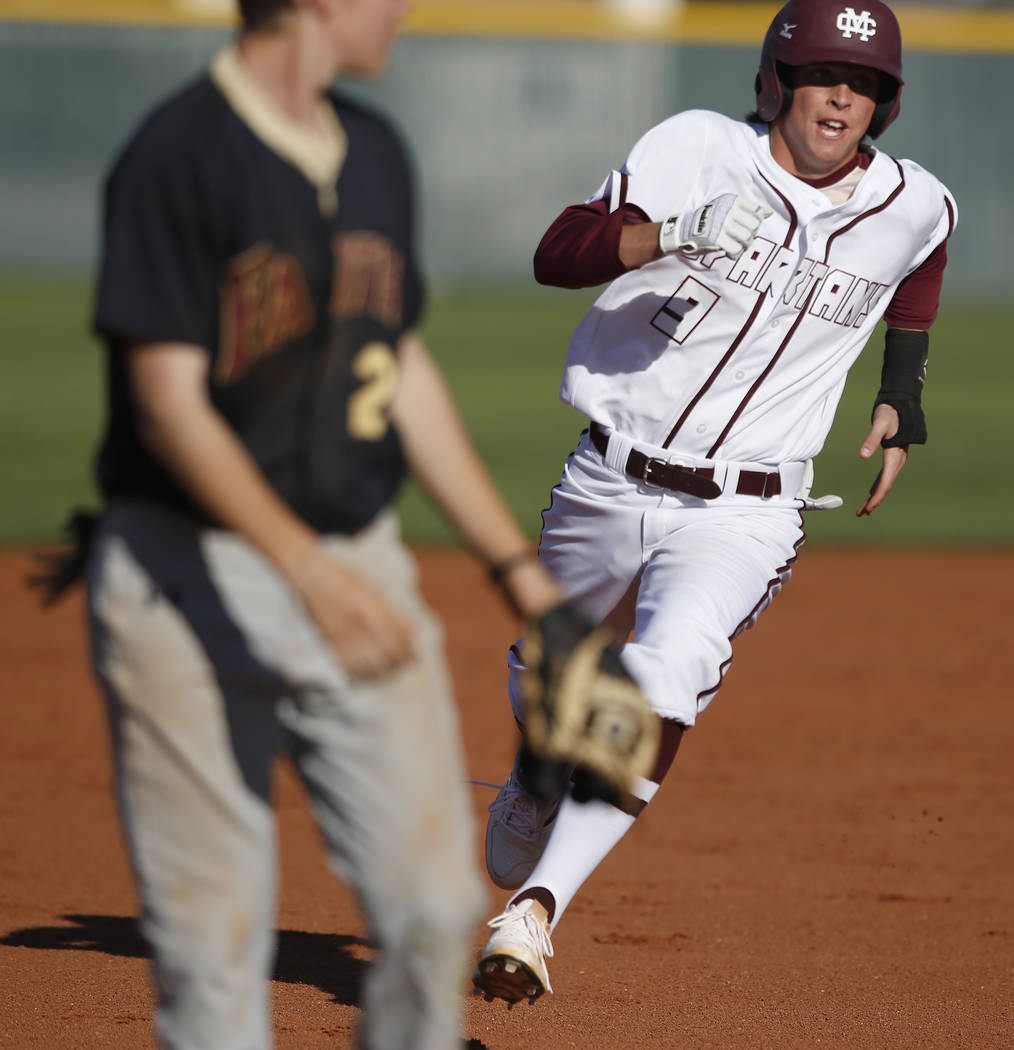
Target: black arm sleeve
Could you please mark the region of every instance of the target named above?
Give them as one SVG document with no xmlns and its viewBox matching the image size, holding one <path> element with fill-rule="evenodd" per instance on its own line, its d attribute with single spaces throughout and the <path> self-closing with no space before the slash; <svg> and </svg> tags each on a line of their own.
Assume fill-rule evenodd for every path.
<svg viewBox="0 0 1014 1050">
<path fill-rule="evenodd" d="M 880 388 L 874 403 L 874 409 L 881 404 L 891 405 L 899 415 L 899 429 L 893 437 L 881 440 L 884 448 L 927 443 L 927 429 L 921 405 L 921 397 L 926 375 L 929 339 L 926 331 L 904 330 L 888 327 L 886 336 Z"/>
</svg>

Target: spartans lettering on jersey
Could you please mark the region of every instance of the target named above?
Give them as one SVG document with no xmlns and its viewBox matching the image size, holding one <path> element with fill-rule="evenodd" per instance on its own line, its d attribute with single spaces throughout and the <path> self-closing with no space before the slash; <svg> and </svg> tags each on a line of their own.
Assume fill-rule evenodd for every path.
<svg viewBox="0 0 1014 1050">
<path fill-rule="evenodd" d="M 711 284 L 722 276 L 717 271 L 719 264 L 730 268 L 724 280 L 773 298 L 778 294 L 785 306 L 798 310 L 805 308 L 810 315 L 842 327 L 860 327 L 888 286 L 839 269 L 832 269 L 822 261 L 805 257 L 800 261 L 796 251 L 761 237 L 756 237 L 748 250 L 735 260 L 722 259 L 720 264 L 714 259 L 699 264 L 702 269 L 711 271 Z M 718 290 L 693 277 L 687 277 L 652 320 L 653 326 L 682 345 L 720 297 Z"/>
<path fill-rule="evenodd" d="M 244 377 L 257 362 L 311 332 L 317 319 L 303 268 L 295 255 L 279 251 L 264 241 L 238 256 L 228 267 L 221 294 L 221 325 L 219 353 L 215 368 L 215 381 L 224 386 Z M 400 327 L 403 311 L 404 258 L 394 245 L 381 235 L 367 231 L 336 235 L 332 242 L 334 278 L 327 311 L 336 322 L 361 317 L 371 317 L 393 331 Z"/>
</svg>

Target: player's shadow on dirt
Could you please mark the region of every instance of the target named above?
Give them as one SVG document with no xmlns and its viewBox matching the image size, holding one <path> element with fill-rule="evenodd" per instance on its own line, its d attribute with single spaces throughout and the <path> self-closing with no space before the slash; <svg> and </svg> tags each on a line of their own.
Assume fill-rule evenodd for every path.
<svg viewBox="0 0 1014 1050">
<path fill-rule="evenodd" d="M 274 979 L 280 982 L 315 986 L 342 1005 L 358 1006 L 363 978 L 371 961 L 357 957 L 348 949 L 369 947 L 369 941 L 356 936 L 288 930 L 279 930 Z M 68 914 L 59 917 L 71 925 L 34 927 L 13 931 L 0 939 L 0 946 L 36 948 L 43 950 L 92 951 L 121 957 L 148 958 L 150 953 L 133 917 Z M 462 1045 L 464 1050 L 489 1050 L 479 1039 L 471 1039 Z"/>
<path fill-rule="evenodd" d="M 357 1005 L 369 960 L 358 958 L 348 949 L 368 946 L 368 941 L 356 936 L 288 930 L 279 930 L 274 979 L 286 983 L 313 985 L 343 1005 Z M 149 951 L 133 917 L 70 914 L 59 917 L 72 925 L 34 927 L 13 931 L 0 939 L 0 945 L 48 950 L 93 951 L 117 956 L 147 958 Z"/>
</svg>

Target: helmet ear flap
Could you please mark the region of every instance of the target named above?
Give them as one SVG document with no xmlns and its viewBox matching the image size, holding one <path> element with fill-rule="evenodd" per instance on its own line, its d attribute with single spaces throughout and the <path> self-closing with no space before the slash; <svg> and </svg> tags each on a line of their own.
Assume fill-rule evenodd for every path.
<svg viewBox="0 0 1014 1050">
<path fill-rule="evenodd" d="M 757 104 L 757 113 L 763 121 L 769 123 L 790 107 L 792 99 L 792 82 L 787 70 L 778 63 L 772 61 L 761 66 L 755 79 L 755 92 Z"/>
<path fill-rule="evenodd" d="M 762 120 L 769 123 L 775 119 L 782 107 L 782 86 L 775 69 L 773 62 L 760 67 L 755 79 L 755 90 L 757 109 L 758 114 Z"/>
<path fill-rule="evenodd" d="M 888 74 L 884 74 L 881 79 L 882 91 L 878 99 L 876 108 L 868 130 L 870 137 L 875 139 L 895 120 L 900 111 L 901 103 L 902 83 Z"/>
<path fill-rule="evenodd" d="M 893 96 L 879 102 L 876 107 L 868 129 L 869 138 L 876 139 L 897 116 L 900 110 L 900 104 L 901 86 L 899 85 L 896 92 Z"/>
</svg>

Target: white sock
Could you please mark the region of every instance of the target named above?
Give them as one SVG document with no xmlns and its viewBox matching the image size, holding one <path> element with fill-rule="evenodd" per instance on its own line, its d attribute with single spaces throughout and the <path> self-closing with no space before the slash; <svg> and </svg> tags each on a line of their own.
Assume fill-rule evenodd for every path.
<svg viewBox="0 0 1014 1050">
<path fill-rule="evenodd" d="M 547 846 L 532 874 L 515 895 L 515 899 L 531 888 L 539 887 L 548 890 L 556 901 L 550 929 L 554 929 L 565 910 L 581 886 L 633 825 L 636 818 L 603 801 L 575 802 L 569 791 L 563 801 Z M 645 803 L 649 802 L 659 788 L 657 784 L 640 777 L 633 794 Z"/>
</svg>

